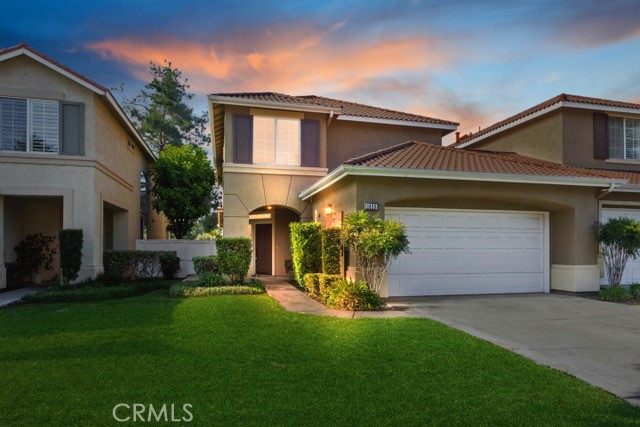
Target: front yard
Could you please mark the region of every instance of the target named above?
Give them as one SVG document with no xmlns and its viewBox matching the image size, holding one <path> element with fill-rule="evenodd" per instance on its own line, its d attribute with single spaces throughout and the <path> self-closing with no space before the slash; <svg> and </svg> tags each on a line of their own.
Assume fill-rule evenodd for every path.
<svg viewBox="0 0 640 427">
<path fill-rule="evenodd" d="M 2 403 L 0 425 L 52 425 L 67 426 L 128 425 L 114 421 L 111 409 L 119 403 L 192 405 L 193 425 L 555 425 L 640 425 L 640 410 L 611 395 L 560 372 L 542 367 L 514 354 L 427 319 L 367 319 L 351 320 L 316 317 L 285 312 L 266 295 L 236 295 L 174 300 L 159 290 L 144 296 L 93 303 L 54 304 L 12 307 L 0 310 L 0 399 Z"/>
</svg>

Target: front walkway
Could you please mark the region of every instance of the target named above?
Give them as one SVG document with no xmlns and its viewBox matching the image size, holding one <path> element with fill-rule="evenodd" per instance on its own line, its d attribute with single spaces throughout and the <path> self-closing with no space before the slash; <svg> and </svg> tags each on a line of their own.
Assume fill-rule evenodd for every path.
<svg viewBox="0 0 640 427">
<path fill-rule="evenodd" d="M 347 311 L 330 309 L 311 298 L 289 283 L 286 282 L 287 278 L 275 277 L 259 277 L 259 279 L 264 285 L 268 295 L 278 302 L 282 307 L 288 311 L 314 315 L 338 317 L 343 318 L 381 318 L 408 317 L 407 313 L 400 311 L 387 310 L 379 311 Z"/>
<path fill-rule="evenodd" d="M 6 306 L 10 304 L 14 303 L 22 299 L 26 295 L 35 291 L 41 290 L 43 288 L 33 287 L 25 287 L 27 288 L 22 288 L 10 291 L 0 293 L 0 307 Z"/>
</svg>

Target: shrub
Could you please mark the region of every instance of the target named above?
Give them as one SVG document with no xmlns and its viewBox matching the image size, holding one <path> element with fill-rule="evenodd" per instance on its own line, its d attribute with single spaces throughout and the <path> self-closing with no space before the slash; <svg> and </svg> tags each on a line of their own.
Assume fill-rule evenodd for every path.
<svg viewBox="0 0 640 427">
<path fill-rule="evenodd" d="M 640 300 L 640 284 L 636 283 L 629 285 L 629 292 L 632 298 L 637 299 L 635 300 Z"/>
<path fill-rule="evenodd" d="M 53 265 L 54 257 L 58 252 L 53 246 L 55 240 L 55 236 L 47 236 L 40 233 L 27 235 L 14 249 L 17 255 L 17 263 L 22 266 L 31 273 L 37 273 L 42 265 L 45 270 L 53 271 Z"/>
<path fill-rule="evenodd" d="M 58 234 L 60 255 L 60 259 L 61 281 L 64 283 L 70 283 L 77 279 L 82 263 L 83 235 L 83 229 L 61 229 Z"/>
<path fill-rule="evenodd" d="M 304 286 L 309 293 L 309 294 L 313 296 L 320 295 L 319 286 L 319 277 L 322 273 L 308 273 L 305 275 Z"/>
<path fill-rule="evenodd" d="M 608 280 L 611 286 L 616 286 L 621 285 L 622 275 L 629 258 L 636 258 L 640 252 L 640 223 L 630 218 L 622 217 L 620 218 L 612 218 L 603 224 L 597 224 L 596 231 L 597 238 L 601 246 Z"/>
<path fill-rule="evenodd" d="M 113 282 L 125 280 L 133 280 L 139 278 L 158 278 L 162 275 L 175 274 L 179 269 L 179 259 L 175 251 L 147 251 L 125 250 L 108 250 L 103 252 L 103 262 L 104 272 L 102 279 L 106 281 Z"/>
<path fill-rule="evenodd" d="M 601 300 L 611 302 L 624 302 L 629 300 L 632 298 L 630 293 L 628 289 L 624 287 L 618 285 L 616 286 L 610 286 L 606 288 L 601 289 L 598 294 Z"/>
<path fill-rule="evenodd" d="M 304 286 L 304 278 L 307 273 L 317 273 L 321 272 L 322 263 L 321 256 L 321 224 L 317 222 L 300 223 L 294 222 L 290 223 L 291 241 L 291 250 L 295 280 L 300 286 Z"/>
<path fill-rule="evenodd" d="M 174 278 L 180 269 L 180 259 L 177 255 L 177 251 L 163 251 L 158 253 L 158 261 L 159 261 L 163 277 L 163 278 L 168 279 Z"/>
<path fill-rule="evenodd" d="M 326 302 L 329 307 L 338 309 L 355 311 L 370 310 L 377 310 L 381 308 L 382 303 L 377 294 L 363 281 L 353 281 L 349 279 L 341 279 L 333 282 L 332 286 L 328 290 Z"/>
<path fill-rule="evenodd" d="M 219 273 L 220 271 L 218 266 L 216 262 L 216 256 L 200 256 L 198 257 L 193 257 L 194 270 L 197 276 L 207 273 Z"/>
<path fill-rule="evenodd" d="M 265 292 L 264 288 L 260 282 L 254 279 L 250 279 L 246 284 L 240 285 L 233 285 L 213 287 L 202 287 L 190 285 L 187 283 L 181 283 L 171 286 L 169 293 L 171 297 L 197 297 L 223 295 L 254 294 L 259 294 Z"/>
<path fill-rule="evenodd" d="M 329 291 L 335 282 L 343 278 L 339 275 L 318 274 L 318 288 L 319 286 L 318 293 L 322 299 L 326 299 Z"/>
<path fill-rule="evenodd" d="M 198 276 L 196 280 L 193 282 L 195 286 L 200 287 L 215 287 L 228 285 L 227 281 L 224 278 L 220 273 L 210 272 L 205 272 Z"/>
<path fill-rule="evenodd" d="M 361 268 L 364 280 L 375 292 L 379 294 L 388 267 L 391 261 L 396 258 L 402 253 L 409 251 L 409 243 L 406 233 L 405 226 L 397 222 L 373 217 L 364 211 L 358 211 L 346 216 L 342 225 L 342 236 L 344 244 L 350 247 L 355 256 L 357 265 Z"/>
<path fill-rule="evenodd" d="M 322 262 L 322 272 L 326 274 L 340 274 L 341 241 L 340 229 L 336 228 L 329 228 L 321 230 L 321 246 L 322 252 L 321 256 Z"/>
<path fill-rule="evenodd" d="M 247 275 L 251 264 L 252 252 L 251 240 L 248 238 L 221 238 L 216 240 L 217 256 L 217 263 L 222 274 L 228 275 L 232 283 L 242 283 Z"/>
</svg>

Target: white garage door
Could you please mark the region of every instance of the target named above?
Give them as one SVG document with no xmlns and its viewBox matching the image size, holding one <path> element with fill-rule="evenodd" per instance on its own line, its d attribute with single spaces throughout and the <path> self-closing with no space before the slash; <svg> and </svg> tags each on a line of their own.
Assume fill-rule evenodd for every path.
<svg viewBox="0 0 640 427">
<path fill-rule="evenodd" d="M 548 248 L 545 226 L 545 214 L 538 213 L 402 208 L 385 208 L 385 217 L 406 224 L 411 253 L 401 255 L 390 267 L 388 276 L 389 296 L 519 293 L 548 291 Z"/>
<path fill-rule="evenodd" d="M 601 221 L 603 222 L 611 218 L 618 217 L 628 217 L 637 221 L 640 221 L 640 210 L 636 209 L 608 208 L 603 208 L 601 212 Z M 630 259 L 625 268 L 622 279 L 622 284 L 631 283 L 640 283 L 640 259 Z M 601 280 L 601 284 L 609 284 L 606 276 Z"/>
</svg>

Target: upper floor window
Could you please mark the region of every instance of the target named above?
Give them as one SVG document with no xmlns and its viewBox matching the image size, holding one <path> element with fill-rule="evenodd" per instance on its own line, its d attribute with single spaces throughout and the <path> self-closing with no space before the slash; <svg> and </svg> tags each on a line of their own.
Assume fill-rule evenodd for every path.
<svg viewBox="0 0 640 427">
<path fill-rule="evenodd" d="M 609 116 L 608 123 L 609 157 L 619 159 L 627 159 L 640 160 L 640 119 L 635 119 L 619 117 Z"/>
<path fill-rule="evenodd" d="M 29 99 L 0 98 L 0 150 L 13 151 L 48 153 L 58 153 L 60 149 L 60 103 L 56 101 Z"/>
<path fill-rule="evenodd" d="M 253 116 L 253 163 L 285 165 L 300 165 L 301 128 L 299 119 Z"/>
</svg>

